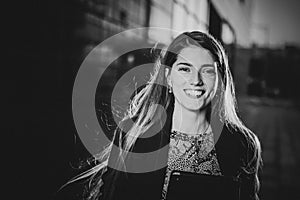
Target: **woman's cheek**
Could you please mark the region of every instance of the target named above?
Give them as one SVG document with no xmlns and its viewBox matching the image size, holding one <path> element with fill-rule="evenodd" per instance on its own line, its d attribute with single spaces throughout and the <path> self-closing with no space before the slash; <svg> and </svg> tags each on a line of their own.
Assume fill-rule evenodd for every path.
<svg viewBox="0 0 300 200">
<path fill-rule="evenodd" d="M 181 75 L 177 74 L 175 76 L 174 74 L 172 81 L 173 85 L 176 85 L 178 87 L 183 87 L 186 82 L 185 78 L 186 80 L 186 78 Z"/>
</svg>

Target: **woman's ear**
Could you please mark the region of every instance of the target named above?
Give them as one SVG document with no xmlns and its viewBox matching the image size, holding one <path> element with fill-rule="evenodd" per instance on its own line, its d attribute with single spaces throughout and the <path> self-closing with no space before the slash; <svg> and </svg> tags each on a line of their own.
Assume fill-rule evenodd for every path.
<svg viewBox="0 0 300 200">
<path fill-rule="evenodd" d="M 171 87 L 172 86 L 171 81 L 170 75 L 171 71 L 170 68 L 165 68 L 165 76 L 169 87 Z"/>
</svg>

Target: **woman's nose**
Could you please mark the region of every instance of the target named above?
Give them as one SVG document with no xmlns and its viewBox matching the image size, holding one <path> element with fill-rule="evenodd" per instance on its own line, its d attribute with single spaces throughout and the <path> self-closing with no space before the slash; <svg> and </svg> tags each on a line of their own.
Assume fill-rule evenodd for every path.
<svg viewBox="0 0 300 200">
<path fill-rule="evenodd" d="M 203 85 L 203 81 L 202 78 L 201 73 L 197 71 L 198 72 L 194 72 L 192 76 L 191 84 L 194 85 Z"/>
</svg>

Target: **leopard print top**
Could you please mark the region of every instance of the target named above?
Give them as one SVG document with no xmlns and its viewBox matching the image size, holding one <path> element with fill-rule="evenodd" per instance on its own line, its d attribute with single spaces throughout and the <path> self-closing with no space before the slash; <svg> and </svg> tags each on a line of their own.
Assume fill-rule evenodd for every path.
<svg viewBox="0 0 300 200">
<path fill-rule="evenodd" d="M 192 135 L 176 131 L 173 131 L 170 136 L 170 145 L 168 157 L 168 165 L 165 178 L 162 195 L 162 200 L 166 200 L 166 194 L 169 180 L 172 170 L 177 170 L 197 173 L 215 175 L 222 175 L 221 172 L 218 161 L 217 160 L 216 151 L 214 147 L 214 140 L 212 131 L 210 126 L 207 131 L 203 134 L 199 135 L 199 134 Z"/>
</svg>

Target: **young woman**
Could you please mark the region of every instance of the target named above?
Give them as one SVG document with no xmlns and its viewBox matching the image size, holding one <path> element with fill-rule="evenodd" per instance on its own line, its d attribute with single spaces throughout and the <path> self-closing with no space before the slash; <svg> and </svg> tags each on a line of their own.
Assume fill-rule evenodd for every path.
<svg viewBox="0 0 300 200">
<path fill-rule="evenodd" d="M 184 33 L 175 38 L 157 61 L 154 72 L 148 84 L 135 95 L 131 102 L 127 113 L 114 133 L 113 141 L 97 158 L 100 164 L 85 173 L 81 177 L 91 177 L 91 190 L 87 199 L 147 199 L 156 200 L 165 199 L 171 171 L 178 170 L 203 174 L 220 175 L 234 177 L 240 180 L 240 200 L 258 199 L 258 191 L 259 187 L 258 172 L 261 159 L 261 152 L 259 140 L 241 121 L 237 114 L 234 87 L 225 52 L 221 44 L 210 35 L 195 31 Z"/>
</svg>

